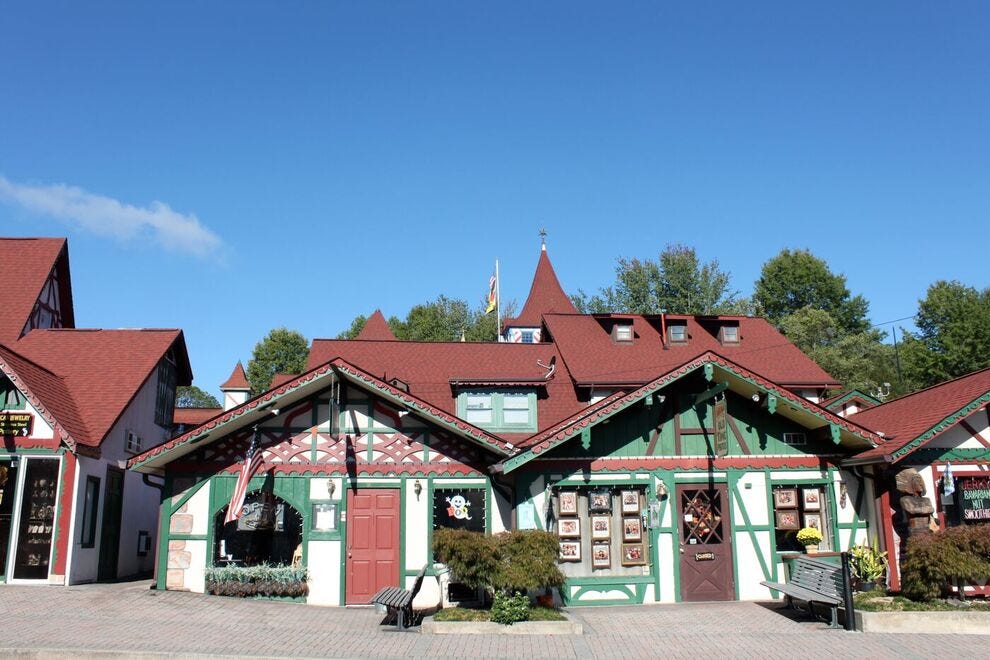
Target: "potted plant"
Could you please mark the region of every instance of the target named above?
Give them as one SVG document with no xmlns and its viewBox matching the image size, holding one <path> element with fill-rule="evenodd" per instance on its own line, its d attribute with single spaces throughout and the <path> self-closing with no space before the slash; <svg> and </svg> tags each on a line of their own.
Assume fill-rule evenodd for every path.
<svg viewBox="0 0 990 660">
<path fill-rule="evenodd" d="M 860 591 L 871 591 L 875 588 L 877 583 L 884 575 L 888 567 L 887 551 L 880 551 L 875 538 L 873 547 L 863 544 L 853 547 L 850 551 L 850 570 L 859 583 Z"/>
<path fill-rule="evenodd" d="M 820 530 L 814 527 L 804 527 L 798 531 L 796 538 L 798 542 L 804 545 L 808 554 L 817 553 L 819 544 L 824 540 Z"/>
</svg>

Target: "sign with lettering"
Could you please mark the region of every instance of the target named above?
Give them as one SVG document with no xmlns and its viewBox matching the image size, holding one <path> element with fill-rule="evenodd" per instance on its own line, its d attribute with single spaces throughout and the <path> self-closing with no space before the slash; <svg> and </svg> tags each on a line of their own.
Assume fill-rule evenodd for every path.
<svg viewBox="0 0 990 660">
<path fill-rule="evenodd" d="M 967 522 L 990 521 L 990 477 L 958 477 L 957 482 L 959 488 L 962 519 Z"/>
<path fill-rule="evenodd" d="M 715 455 L 719 457 L 725 457 L 728 453 L 727 422 L 727 405 L 724 397 L 714 403 L 713 408 L 714 430 L 714 447 Z"/>
<path fill-rule="evenodd" d="M 30 413 L 8 412 L 0 412 L 0 436 L 4 436 L 9 437 L 14 436 L 29 437 L 32 432 L 34 415 Z"/>
<path fill-rule="evenodd" d="M 706 552 L 702 553 L 695 553 L 694 558 L 695 556 L 695 561 L 713 561 L 716 557 L 714 552 Z"/>
</svg>

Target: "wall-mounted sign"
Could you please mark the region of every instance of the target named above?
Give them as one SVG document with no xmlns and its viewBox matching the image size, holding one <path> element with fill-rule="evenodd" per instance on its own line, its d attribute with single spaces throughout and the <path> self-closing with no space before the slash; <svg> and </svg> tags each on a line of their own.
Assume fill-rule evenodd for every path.
<svg viewBox="0 0 990 660">
<path fill-rule="evenodd" d="M 962 520 L 968 522 L 986 521 L 990 520 L 990 477 L 975 477 L 969 478 L 960 476 L 957 480 L 960 495 L 959 500 L 961 508 Z"/>
<path fill-rule="evenodd" d="M 443 528 L 451 528 L 482 532 L 486 532 L 486 491 L 482 489 L 454 488 L 438 488 L 433 491 L 434 500 L 433 515 L 433 523 L 434 529 Z"/>
<path fill-rule="evenodd" d="M 727 405 L 724 397 L 714 403 L 713 408 L 714 438 L 714 447 L 715 455 L 719 457 L 725 457 L 728 453 L 727 420 Z"/>
<path fill-rule="evenodd" d="M 27 437 L 31 436 L 33 428 L 33 421 L 34 415 L 30 413 L 10 412 L 0 412 L 0 436 L 10 437 L 15 436 Z"/>
<path fill-rule="evenodd" d="M 695 561 L 712 561 L 716 558 L 714 552 L 706 552 L 702 553 L 695 553 L 694 558 L 695 556 Z"/>
</svg>

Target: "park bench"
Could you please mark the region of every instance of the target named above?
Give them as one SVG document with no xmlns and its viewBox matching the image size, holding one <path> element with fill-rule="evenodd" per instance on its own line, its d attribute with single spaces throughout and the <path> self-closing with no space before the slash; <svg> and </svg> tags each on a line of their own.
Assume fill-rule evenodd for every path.
<svg viewBox="0 0 990 660">
<path fill-rule="evenodd" d="M 378 591 L 369 603 L 384 607 L 387 612 L 396 614 L 396 627 L 402 629 L 406 627 L 406 618 L 412 619 L 412 603 L 421 588 L 427 569 L 428 565 L 424 565 L 417 575 L 413 588 L 409 590 L 399 587 L 385 587 Z"/>
<path fill-rule="evenodd" d="M 831 628 L 839 627 L 837 613 L 839 604 L 844 602 L 844 593 L 845 585 L 841 566 L 831 564 L 825 561 L 802 555 L 794 560 L 788 583 L 761 582 L 761 584 L 784 594 L 786 604 L 792 608 L 794 599 L 807 602 L 809 613 L 815 616 L 813 603 L 821 603 L 829 606 L 831 610 Z"/>
</svg>

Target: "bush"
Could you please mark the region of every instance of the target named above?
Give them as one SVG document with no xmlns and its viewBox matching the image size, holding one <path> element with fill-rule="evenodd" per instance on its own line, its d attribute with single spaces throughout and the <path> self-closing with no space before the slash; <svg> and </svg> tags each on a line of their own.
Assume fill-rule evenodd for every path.
<svg viewBox="0 0 990 660">
<path fill-rule="evenodd" d="M 908 542 L 904 558 L 901 562 L 902 592 L 912 600 L 931 600 L 947 592 L 952 581 L 972 581 L 990 578 L 990 525 L 974 525 L 950 528 L 946 530 L 911 538 Z"/>
<path fill-rule="evenodd" d="M 519 530 L 492 536 L 461 530 L 440 529 L 434 532 L 433 549 L 436 560 L 447 565 L 460 581 L 472 588 L 482 587 L 487 589 L 509 593 L 523 592 L 562 586 L 565 577 L 558 567 L 559 542 L 556 535 L 549 532 L 533 530 Z"/>
<path fill-rule="evenodd" d="M 308 574 L 306 568 L 281 565 L 260 564 L 253 566 L 224 566 L 208 567 L 205 573 L 207 593 L 215 595 L 242 597 L 304 597 L 308 592 L 307 578 Z"/>
<path fill-rule="evenodd" d="M 501 593 L 496 593 L 491 610 L 490 619 L 493 622 L 510 625 L 516 622 L 529 620 L 529 600 L 528 596 L 524 594 L 508 595 Z"/>
</svg>

